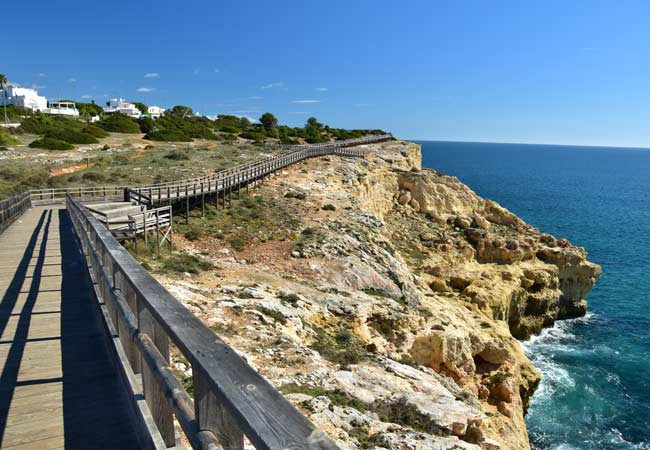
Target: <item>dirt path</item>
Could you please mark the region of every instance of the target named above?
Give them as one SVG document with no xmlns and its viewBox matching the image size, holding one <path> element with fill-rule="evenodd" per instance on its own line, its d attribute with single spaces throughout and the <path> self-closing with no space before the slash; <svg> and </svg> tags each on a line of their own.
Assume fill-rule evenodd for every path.
<svg viewBox="0 0 650 450">
<path fill-rule="evenodd" d="M 49 174 L 50 177 L 53 177 L 65 174 L 68 174 L 84 170 L 91 167 L 96 164 L 93 162 L 87 162 L 85 163 L 79 164 L 71 166 L 53 169 Z"/>
</svg>

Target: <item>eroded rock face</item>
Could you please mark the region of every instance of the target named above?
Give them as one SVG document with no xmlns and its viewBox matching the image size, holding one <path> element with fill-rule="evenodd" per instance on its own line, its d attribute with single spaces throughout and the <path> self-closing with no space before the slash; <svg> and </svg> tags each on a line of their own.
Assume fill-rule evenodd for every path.
<svg viewBox="0 0 650 450">
<path fill-rule="evenodd" d="M 170 290 L 274 384 L 320 428 L 345 449 L 530 449 L 523 417 L 540 378 L 515 338 L 524 338 L 561 318 L 584 314 L 586 297 L 600 274 L 600 267 L 587 261 L 585 250 L 542 233 L 494 202 L 481 198 L 455 178 L 421 168 L 420 149 L 416 144 L 394 142 L 371 146 L 366 160 L 332 157 L 307 161 L 286 171 L 285 177 L 269 180 L 262 195 L 283 198 L 286 192 L 301 192 L 302 199 L 294 199 L 291 210 L 304 229 L 292 242 L 255 242 L 243 251 L 222 251 L 227 241 L 202 240 L 177 243 L 188 251 L 210 255 L 217 269 L 186 280 L 160 277 Z"/>
</svg>

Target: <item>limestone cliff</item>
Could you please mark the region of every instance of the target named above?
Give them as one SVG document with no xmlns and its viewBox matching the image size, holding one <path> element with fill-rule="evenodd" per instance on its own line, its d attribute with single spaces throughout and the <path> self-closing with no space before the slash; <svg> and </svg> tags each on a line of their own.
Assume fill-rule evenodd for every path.
<svg viewBox="0 0 650 450">
<path fill-rule="evenodd" d="M 481 198 L 455 178 L 422 168 L 419 146 L 402 141 L 369 146 L 367 159 L 326 157 L 300 163 L 264 185 L 254 216 L 265 215 L 264 227 L 258 230 L 245 213 L 238 229 L 256 237 L 243 246 L 233 246 L 221 224 L 215 232 L 178 243 L 188 252 L 204 255 L 216 268 L 194 276 L 174 277 L 158 275 L 171 291 L 243 355 L 343 448 L 492 449 L 529 449 L 523 416 L 541 377 L 523 353 L 516 338 L 525 338 L 561 318 L 585 314 L 585 298 L 600 275 L 600 267 L 587 261 L 585 250 L 540 232 L 494 202 Z M 191 375 L 185 363 L 177 360 L 176 369 Z M 210 218 L 201 225 L 210 230 Z"/>
</svg>

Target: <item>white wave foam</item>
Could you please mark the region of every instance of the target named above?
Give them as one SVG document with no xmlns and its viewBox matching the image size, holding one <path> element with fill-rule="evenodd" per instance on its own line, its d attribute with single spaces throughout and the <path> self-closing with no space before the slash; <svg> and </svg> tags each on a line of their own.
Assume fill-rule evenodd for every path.
<svg viewBox="0 0 650 450">
<path fill-rule="evenodd" d="M 576 336 L 572 331 L 577 324 L 582 324 L 592 322 L 596 317 L 596 315 L 592 313 L 588 313 L 584 316 L 579 318 L 558 321 L 551 327 L 543 329 L 539 335 L 535 335 L 526 341 L 520 342 L 525 352 L 529 353 L 535 350 L 535 347 L 545 345 L 552 345 L 560 343 L 567 344 L 572 341 L 576 340 Z"/>
</svg>

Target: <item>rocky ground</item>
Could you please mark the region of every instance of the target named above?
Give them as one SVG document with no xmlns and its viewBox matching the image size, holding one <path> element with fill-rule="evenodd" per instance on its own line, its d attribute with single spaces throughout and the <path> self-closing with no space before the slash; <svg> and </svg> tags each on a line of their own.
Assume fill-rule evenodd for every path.
<svg viewBox="0 0 650 450">
<path fill-rule="evenodd" d="M 585 250 L 541 232 L 493 202 L 479 197 L 455 178 L 421 168 L 420 148 L 412 143 L 394 142 L 369 146 L 366 160 L 330 156 L 306 161 L 267 181 L 229 213 L 211 209 L 205 219 L 197 218 L 179 233 L 176 246 L 213 264 L 213 268 L 192 275 L 157 272 L 157 276 L 173 294 L 220 335 L 344 449 L 388 448 L 393 449 L 530 449 L 523 416 L 541 377 L 521 350 L 517 338 L 525 338 L 560 319 L 585 314 L 585 298 L 600 275 L 600 267 L 587 261 Z M 189 378 L 192 372 L 185 361 L 176 357 L 174 366 L 179 375 Z"/>
</svg>

